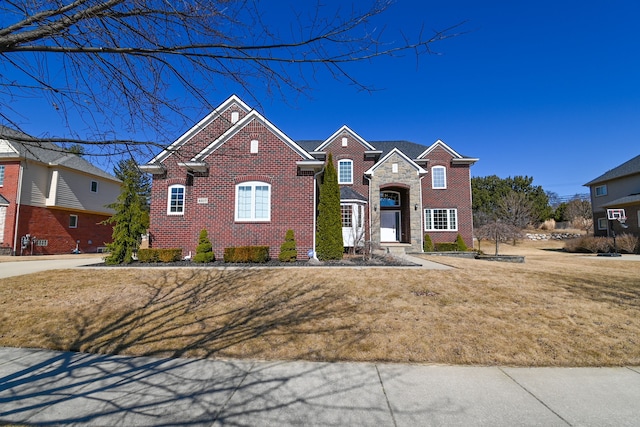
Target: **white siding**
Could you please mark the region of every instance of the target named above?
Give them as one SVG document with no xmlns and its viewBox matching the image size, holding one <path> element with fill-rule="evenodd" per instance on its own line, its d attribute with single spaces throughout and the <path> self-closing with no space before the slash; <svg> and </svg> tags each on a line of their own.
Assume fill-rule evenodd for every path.
<svg viewBox="0 0 640 427">
<path fill-rule="evenodd" d="M 4 243 L 5 225 L 6 212 L 7 208 L 6 206 L 0 206 L 0 243 Z"/>
</svg>

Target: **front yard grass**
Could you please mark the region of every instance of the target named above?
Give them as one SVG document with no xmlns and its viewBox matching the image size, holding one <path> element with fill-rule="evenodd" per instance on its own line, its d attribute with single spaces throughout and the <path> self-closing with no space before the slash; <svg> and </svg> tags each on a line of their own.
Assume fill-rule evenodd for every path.
<svg viewBox="0 0 640 427">
<path fill-rule="evenodd" d="M 287 268 L 224 270 L 202 269 L 96 269 L 62 270 L 0 280 L 0 346 L 33 347 L 100 353 L 185 357 L 375 361 L 456 364 L 531 366 L 597 366 L 640 365 L 640 263 L 563 253 L 556 250 L 561 244 L 553 242 L 538 242 L 511 247 L 503 244 L 500 249 L 527 256 L 524 264 L 499 263 L 458 258 L 432 257 L 428 259 L 455 267 L 446 271 L 399 268 Z"/>
</svg>

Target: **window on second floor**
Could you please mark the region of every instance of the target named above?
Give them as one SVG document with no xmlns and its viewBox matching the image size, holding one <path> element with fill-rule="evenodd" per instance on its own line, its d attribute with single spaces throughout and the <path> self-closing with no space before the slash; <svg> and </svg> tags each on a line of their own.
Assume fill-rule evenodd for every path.
<svg viewBox="0 0 640 427">
<path fill-rule="evenodd" d="M 446 168 L 443 166 L 435 166 L 431 168 L 432 174 L 432 189 L 446 189 L 447 185 L 446 178 Z"/>
<path fill-rule="evenodd" d="M 4 165 L 0 165 L 0 186 L 3 186 L 4 179 L 5 173 L 5 167 Z"/>
<path fill-rule="evenodd" d="M 185 206 L 185 185 L 171 185 L 168 190 L 168 198 L 167 215 L 183 215 Z"/>
<path fill-rule="evenodd" d="M 599 185 L 601 186 L 596 186 L 594 192 L 595 190 L 595 195 L 596 197 L 605 196 L 607 195 L 607 186 L 605 185 Z"/>
<path fill-rule="evenodd" d="M 338 161 L 338 184 L 353 184 L 353 161 L 348 159 Z"/>
<path fill-rule="evenodd" d="M 97 193 L 98 191 L 98 182 L 96 181 L 91 181 L 90 191 L 94 193 Z"/>
</svg>

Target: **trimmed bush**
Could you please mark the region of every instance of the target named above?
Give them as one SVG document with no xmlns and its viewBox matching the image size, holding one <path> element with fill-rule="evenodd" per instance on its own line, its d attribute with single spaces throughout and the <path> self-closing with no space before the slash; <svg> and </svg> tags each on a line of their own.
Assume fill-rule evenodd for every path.
<svg viewBox="0 0 640 427">
<path fill-rule="evenodd" d="M 456 240 L 455 242 L 456 246 L 456 250 L 464 252 L 464 251 L 468 251 L 468 248 L 461 235 L 459 234 L 457 234 Z"/>
<path fill-rule="evenodd" d="M 159 262 L 158 254 L 158 250 L 149 248 L 150 249 L 139 249 L 137 254 L 139 263 L 140 262 L 147 263 L 154 263 Z"/>
<path fill-rule="evenodd" d="M 285 240 L 280 247 L 279 261 L 284 262 L 295 262 L 297 259 L 297 254 L 296 243 L 293 230 L 291 229 L 286 231 Z"/>
<path fill-rule="evenodd" d="M 196 248 L 196 254 L 192 261 L 198 263 L 206 263 L 215 261 L 215 255 L 212 249 L 212 245 L 208 237 L 207 229 L 203 229 L 200 233 L 199 238 L 199 242 Z"/>
<path fill-rule="evenodd" d="M 147 249 L 142 249 L 138 250 L 138 262 L 151 263 L 164 262 L 164 263 L 181 261 L 182 255 L 182 250 L 178 248 L 164 249 L 156 249 L 151 248 Z"/>
<path fill-rule="evenodd" d="M 445 242 L 447 243 L 436 243 L 435 245 L 435 249 L 436 251 L 449 252 L 453 252 L 457 251 L 457 247 L 458 247 L 456 243 L 451 243 Z"/>
<path fill-rule="evenodd" d="M 434 245 L 431 238 L 429 234 L 425 234 L 424 236 L 423 249 L 424 252 L 432 252 L 435 250 Z"/>
<path fill-rule="evenodd" d="M 229 263 L 266 263 L 269 259 L 269 246 L 243 246 L 241 247 L 231 247 L 225 248 L 223 258 L 224 262 Z"/>
</svg>

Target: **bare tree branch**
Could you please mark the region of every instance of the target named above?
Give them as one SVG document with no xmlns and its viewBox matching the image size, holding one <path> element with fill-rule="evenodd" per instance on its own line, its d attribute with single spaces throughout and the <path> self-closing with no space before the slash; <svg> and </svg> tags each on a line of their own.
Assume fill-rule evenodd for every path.
<svg viewBox="0 0 640 427">
<path fill-rule="evenodd" d="M 20 109 L 21 101 L 32 98 L 44 101 L 60 114 L 68 135 L 40 135 L 25 143 L 44 141 L 66 144 L 86 144 L 101 148 L 90 153 L 107 155 L 165 146 L 196 117 L 211 110 L 210 97 L 220 86 L 238 85 L 252 95 L 252 87 L 265 87 L 285 98 L 287 93 L 308 93 L 308 78 L 321 70 L 362 90 L 373 90 L 348 68 L 348 64 L 409 53 L 419 56 L 433 53 L 431 45 L 463 33 L 459 24 L 425 35 L 421 28 L 416 38 L 401 34 L 401 43 L 394 42 L 375 23 L 393 3 L 389 0 L 375 0 L 365 9 L 331 10 L 319 2 L 305 13 L 293 8 L 290 29 L 270 26 L 257 0 L 185 0 L 177 2 L 162 0 L 11 0 L 0 3 L 0 96 L 1 103 L 0 124 L 14 131 L 28 132 L 29 112 Z M 8 136 L 0 126 L 0 138 Z"/>
</svg>

